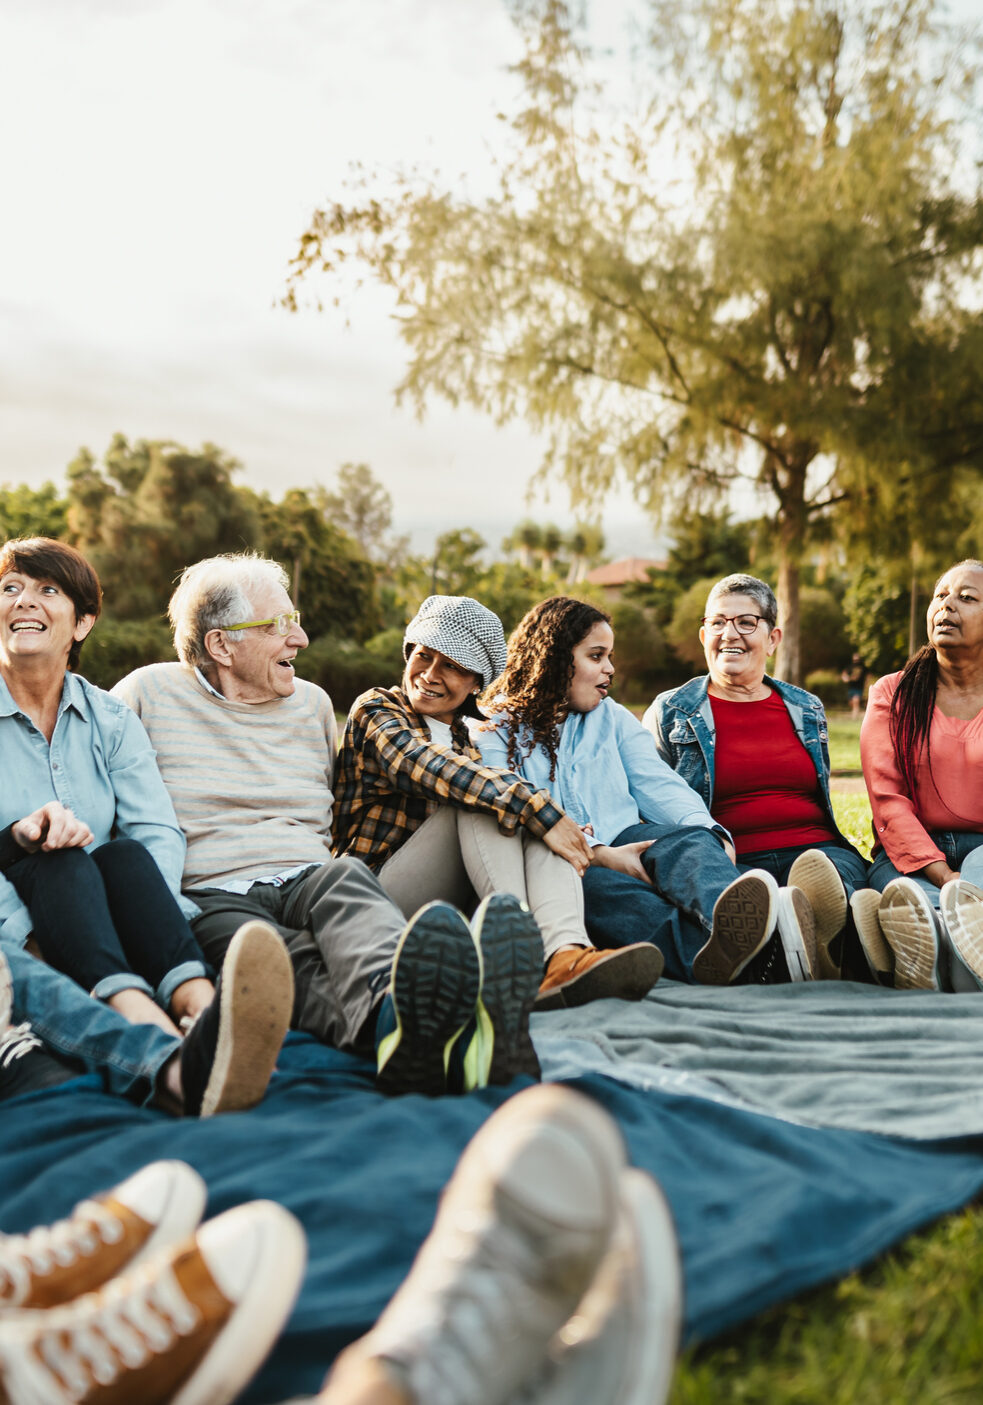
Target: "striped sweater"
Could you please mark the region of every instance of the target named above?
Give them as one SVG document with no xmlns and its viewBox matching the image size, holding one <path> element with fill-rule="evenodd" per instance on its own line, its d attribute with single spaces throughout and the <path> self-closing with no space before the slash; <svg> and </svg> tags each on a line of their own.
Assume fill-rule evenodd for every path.
<svg viewBox="0 0 983 1405">
<path fill-rule="evenodd" d="M 333 799 L 331 785 L 337 742 L 336 723 L 330 697 L 320 688 L 298 678 L 293 695 L 262 704 L 238 704 L 212 695 L 202 687 L 193 670 L 177 662 L 142 667 L 121 680 L 112 691 L 138 714 L 149 736 L 188 845 L 182 886 L 187 889 L 267 876 L 306 863 L 323 863 L 329 859 Z"/>
</svg>

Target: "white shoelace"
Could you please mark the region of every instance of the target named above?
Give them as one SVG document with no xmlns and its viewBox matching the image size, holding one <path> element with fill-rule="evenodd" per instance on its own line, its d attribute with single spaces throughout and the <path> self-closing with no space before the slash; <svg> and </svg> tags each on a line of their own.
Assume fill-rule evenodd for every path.
<svg viewBox="0 0 983 1405">
<path fill-rule="evenodd" d="M 120 1219 L 103 1204 L 86 1200 L 77 1207 L 72 1217 L 49 1227 L 38 1228 L 26 1235 L 0 1238 L 0 1303 L 7 1307 L 16 1307 L 26 1299 L 35 1277 L 49 1274 L 57 1267 L 68 1267 L 81 1256 L 89 1257 L 103 1244 L 117 1244 L 125 1232 Z"/>
<path fill-rule="evenodd" d="M 185 1295 L 171 1267 L 149 1264 L 74 1304 L 44 1313 L 39 1327 L 33 1317 L 12 1320 L 10 1333 L 0 1340 L 0 1361 L 7 1390 L 17 1405 L 66 1405 L 84 1398 L 95 1384 L 109 1387 L 126 1370 L 135 1370 L 169 1349 L 179 1337 L 189 1335 L 201 1321 L 201 1314 Z"/>
<path fill-rule="evenodd" d="M 23 1057 L 32 1050 L 42 1047 L 42 1042 L 33 1032 L 29 1023 L 25 1023 L 15 1026 L 9 1026 L 0 1037 L 0 1066 L 9 1067 L 15 1060 Z"/>
</svg>

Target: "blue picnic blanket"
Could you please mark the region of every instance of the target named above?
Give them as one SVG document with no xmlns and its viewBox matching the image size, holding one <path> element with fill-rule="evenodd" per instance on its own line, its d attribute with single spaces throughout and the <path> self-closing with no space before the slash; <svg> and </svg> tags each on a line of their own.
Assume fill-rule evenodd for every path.
<svg viewBox="0 0 983 1405">
<path fill-rule="evenodd" d="M 439 1193 L 465 1144 L 489 1113 L 521 1085 L 444 1099 L 385 1099 L 375 1091 L 369 1066 L 302 1036 L 290 1036 L 265 1101 L 255 1110 L 205 1121 L 179 1120 L 108 1097 L 92 1075 L 0 1107 L 0 1228 L 19 1232 L 64 1214 L 83 1196 L 114 1184 L 153 1158 L 180 1157 L 197 1168 L 209 1184 L 208 1215 L 257 1197 L 276 1199 L 300 1217 L 309 1238 L 309 1265 L 300 1299 L 281 1342 L 242 1400 L 268 1403 L 315 1391 L 336 1352 L 370 1326 L 404 1276 L 434 1217 Z M 849 1129 L 808 1126 L 694 1094 L 642 1088 L 595 1071 L 569 1081 L 610 1109 L 625 1133 L 632 1161 L 659 1177 L 674 1212 L 684 1260 L 687 1337 L 709 1338 L 772 1304 L 863 1264 L 915 1228 L 964 1203 L 983 1187 L 983 1136 L 916 1141 Z"/>
</svg>

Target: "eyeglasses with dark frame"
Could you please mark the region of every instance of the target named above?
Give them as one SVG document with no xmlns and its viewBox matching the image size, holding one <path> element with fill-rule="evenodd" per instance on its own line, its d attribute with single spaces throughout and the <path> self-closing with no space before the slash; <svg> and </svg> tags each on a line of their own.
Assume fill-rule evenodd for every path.
<svg viewBox="0 0 983 1405">
<path fill-rule="evenodd" d="M 230 632 L 240 631 L 246 629 L 272 625 L 276 626 L 277 631 L 280 636 L 286 636 L 292 625 L 300 625 L 300 610 L 287 611 L 271 618 L 222 626 L 223 630 Z"/>
<path fill-rule="evenodd" d="M 739 634 L 745 636 L 753 634 L 759 622 L 764 621 L 770 624 L 766 617 L 747 613 L 734 616 L 713 615 L 703 617 L 702 622 L 706 629 L 712 634 L 723 634 L 728 623 L 733 623 Z"/>
</svg>

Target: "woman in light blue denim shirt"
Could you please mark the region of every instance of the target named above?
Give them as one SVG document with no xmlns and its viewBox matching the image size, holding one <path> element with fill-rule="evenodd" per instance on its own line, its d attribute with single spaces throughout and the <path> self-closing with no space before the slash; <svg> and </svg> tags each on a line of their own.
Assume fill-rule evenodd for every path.
<svg viewBox="0 0 983 1405">
<path fill-rule="evenodd" d="M 75 549 L 46 537 L 7 542 L 0 552 L 0 752 L 3 756 L 4 784 L 0 799 L 0 821 L 25 854 L 0 877 L 0 940 L 23 945 L 31 936 L 45 959 L 133 1021 L 156 1023 L 175 1034 L 177 1021 L 191 1020 L 211 1002 L 215 990 L 186 918 L 198 910 L 179 896 L 185 844 L 145 732 L 129 708 L 72 672 L 101 606 L 101 593 L 96 573 Z"/>
<path fill-rule="evenodd" d="M 737 837 L 738 864 L 768 869 L 778 881 L 806 893 L 816 927 L 815 974 L 831 977 L 841 973 L 843 940 L 835 941 L 847 924 L 849 896 L 867 885 L 867 864 L 840 832 L 833 814 L 829 786 L 828 724 L 820 699 L 804 690 L 766 675 L 766 662 L 781 640 L 775 595 L 764 581 L 741 573 L 721 579 L 710 592 L 700 632 L 709 672 L 657 697 L 642 720 L 654 738 L 660 755 Z M 720 725 L 732 739 L 725 797 L 716 783 L 721 756 L 715 708 L 723 708 Z"/>
<path fill-rule="evenodd" d="M 509 639 L 507 669 L 482 699 L 493 715 L 474 735 L 486 764 L 519 772 L 531 785 L 549 790 L 560 807 L 584 827 L 592 848 L 592 861 L 583 880 L 587 931 L 597 945 L 609 947 L 645 940 L 660 946 L 670 978 L 726 985 L 739 977 L 779 924 L 797 920 L 772 876 L 763 870 L 742 874 L 735 867 L 729 833 L 714 821 L 701 798 L 658 755 L 651 737 L 632 715 L 608 696 L 612 676 L 614 637 L 608 616 L 588 603 L 556 596 L 532 608 Z"/>
</svg>

